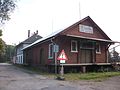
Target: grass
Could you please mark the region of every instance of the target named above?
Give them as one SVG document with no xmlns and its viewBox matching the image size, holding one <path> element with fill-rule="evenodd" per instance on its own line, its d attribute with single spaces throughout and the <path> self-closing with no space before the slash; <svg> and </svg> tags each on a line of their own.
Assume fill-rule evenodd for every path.
<svg viewBox="0 0 120 90">
<path fill-rule="evenodd" d="M 99 81 L 104 80 L 110 77 L 116 76 L 120 76 L 120 72 L 91 72 L 89 73 L 70 73 L 64 74 L 65 79 L 68 80 L 73 80 L 71 81 L 78 80 L 92 80 Z M 49 73 L 41 71 L 40 70 L 39 68 L 29 67 L 22 66 L 20 65 L 21 66 L 17 65 L 17 67 L 29 70 L 29 71 L 34 72 L 38 74 L 40 74 L 46 76 L 50 78 L 55 78 L 57 76 L 61 76 L 58 74 L 56 75 L 52 73 Z"/>
<path fill-rule="evenodd" d="M 35 73 L 46 76 L 51 77 L 55 77 L 55 74 L 54 73 L 50 73 L 43 71 L 42 72 L 39 68 L 35 67 L 26 66 L 20 65 L 13 65 L 15 66 L 25 70 L 27 70 L 28 73 Z"/>
<path fill-rule="evenodd" d="M 67 80 L 97 80 L 98 81 L 106 79 L 110 77 L 116 76 L 120 76 L 120 72 L 92 72 L 90 73 L 81 74 L 77 73 L 69 73 L 64 75 Z"/>
</svg>

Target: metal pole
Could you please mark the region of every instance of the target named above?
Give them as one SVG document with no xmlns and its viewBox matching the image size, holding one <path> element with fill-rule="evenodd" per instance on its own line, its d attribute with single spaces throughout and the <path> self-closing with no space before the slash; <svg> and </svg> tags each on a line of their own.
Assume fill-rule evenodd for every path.
<svg viewBox="0 0 120 90">
<path fill-rule="evenodd" d="M 61 75 L 63 78 L 64 72 L 64 68 L 62 63 L 61 71 Z"/>
<path fill-rule="evenodd" d="M 55 52 L 55 74 L 57 74 L 57 52 Z"/>
</svg>

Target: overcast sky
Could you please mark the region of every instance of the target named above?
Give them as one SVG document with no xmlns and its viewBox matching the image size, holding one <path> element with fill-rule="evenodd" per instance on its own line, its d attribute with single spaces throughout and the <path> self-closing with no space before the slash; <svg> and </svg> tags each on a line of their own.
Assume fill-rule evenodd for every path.
<svg viewBox="0 0 120 90">
<path fill-rule="evenodd" d="M 69 26 L 74 23 L 87 16 L 90 16 L 112 40 L 116 41 L 120 41 L 120 9 L 120 0 L 21 0 L 17 3 L 18 5 L 15 11 L 11 16 L 11 20 L 5 23 L 3 30 L 3 35 L 2 37 L 4 41 L 8 44 L 17 44 L 20 42 L 21 42 L 27 38 L 27 34 L 28 30 L 31 30 L 31 33 L 35 32 L 37 30 L 39 31 L 39 35 L 43 36 L 43 37 L 57 30 L 62 29 Z"/>
</svg>

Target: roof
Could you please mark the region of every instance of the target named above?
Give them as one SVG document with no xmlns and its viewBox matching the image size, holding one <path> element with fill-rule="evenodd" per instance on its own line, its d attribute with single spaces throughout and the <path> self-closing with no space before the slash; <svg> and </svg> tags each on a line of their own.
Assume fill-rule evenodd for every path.
<svg viewBox="0 0 120 90">
<path fill-rule="evenodd" d="M 64 29 L 60 30 L 57 31 L 49 35 L 48 36 L 38 40 L 33 43 L 29 45 L 24 48 L 23 49 L 23 50 L 28 48 L 34 45 L 36 45 L 36 44 L 48 39 L 53 37 L 54 36 L 59 35 L 57 34 L 62 34 L 67 30 L 70 28 L 71 28 L 75 26 L 88 19 L 99 29 L 97 30 L 101 30 L 99 31 L 109 40 L 104 39 L 90 38 L 93 40 L 101 41 L 113 43 L 113 42 L 102 30 L 88 15 L 87 17 L 86 17 L 83 19 L 68 27 Z M 91 39 L 88 37 L 89 38 L 80 36 L 79 37 L 80 38 Z M 65 36 L 69 36 L 71 35 L 67 35 Z M 75 36 L 71 36 L 74 37 L 75 37 Z M 77 37 L 79 36 L 76 36 Z"/>
<path fill-rule="evenodd" d="M 30 44 L 36 41 L 37 40 L 43 38 L 37 34 L 35 34 L 33 35 L 27 39 L 22 42 L 23 43 L 30 43 Z"/>
<path fill-rule="evenodd" d="M 43 38 L 37 34 L 35 34 L 33 35 L 22 42 L 17 45 L 18 46 L 22 44 L 31 44 L 37 40 Z"/>
<path fill-rule="evenodd" d="M 52 37 L 56 35 L 62 31 L 64 30 L 59 30 L 47 36 L 42 38 L 43 39 L 39 39 L 33 43 L 29 45 L 24 48 L 23 49 L 23 50 L 36 44 L 47 39 Z"/>
<path fill-rule="evenodd" d="M 71 28 L 80 24 L 86 20 L 92 21 L 90 22 L 95 26 L 96 26 L 97 29 L 98 27 L 99 32 L 107 38 L 105 39 L 111 40 L 103 31 L 92 19 L 88 16 L 86 17 L 72 25 L 64 29 L 62 32 L 63 33 L 67 30 Z"/>
</svg>

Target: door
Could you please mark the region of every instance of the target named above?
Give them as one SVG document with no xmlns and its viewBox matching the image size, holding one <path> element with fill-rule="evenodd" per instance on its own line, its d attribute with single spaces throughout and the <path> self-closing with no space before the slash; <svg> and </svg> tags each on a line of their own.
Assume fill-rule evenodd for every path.
<svg viewBox="0 0 120 90">
<path fill-rule="evenodd" d="M 92 63 L 92 50 L 82 49 L 81 48 L 80 57 L 80 63 Z"/>
<path fill-rule="evenodd" d="M 40 59 L 39 63 L 42 64 L 44 64 L 45 60 L 44 62 L 44 49 L 42 47 L 40 50 Z"/>
</svg>

